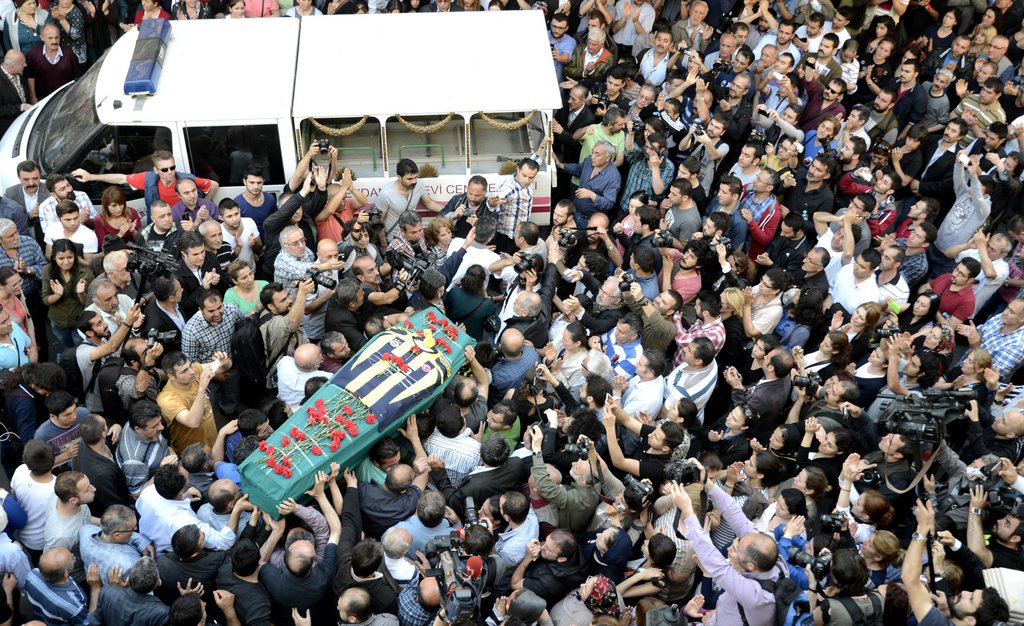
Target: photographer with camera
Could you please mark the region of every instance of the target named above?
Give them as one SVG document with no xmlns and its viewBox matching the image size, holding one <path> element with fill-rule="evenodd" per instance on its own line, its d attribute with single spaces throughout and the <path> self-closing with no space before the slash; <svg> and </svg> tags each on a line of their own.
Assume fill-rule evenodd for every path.
<svg viewBox="0 0 1024 626">
<path fill-rule="evenodd" d="M 701 186 L 705 193 L 710 193 L 712 183 L 719 165 L 726 157 L 729 151 L 729 145 L 723 136 L 729 123 L 728 118 L 719 114 L 711 116 L 705 100 L 708 87 L 706 82 L 699 80 L 697 84 L 697 109 L 701 119 L 708 119 L 706 131 L 702 123 L 698 121 L 691 125 L 688 133 L 680 142 L 679 148 L 681 153 L 688 152 L 689 156 L 695 157 L 701 166 L 699 177 Z"/>
<path fill-rule="evenodd" d="M 157 366 L 160 358 L 164 353 L 163 343 L 156 340 L 157 333 L 153 333 L 153 341 L 148 343 L 146 339 L 134 338 L 126 341 L 121 351 L 123 365 L 116 381 L 116 386 L 122 405 L 122 409 L 125 413 L 137 400 L 147 399 L 155 403 L 165 377 Z"/>
<path fill-rule="evenodd" d="M 816 623 L 834 624 L 838 626 L 851 626 L 868 623 L 881 623 L 883 611 L 883 599 L 879 591 L 870 585 L 868 568 L 863 557 L 854 550 L 842 549 L 832 553 L 824 549 L 816 560 L 806 566 L 809 584 L 808 593 L 809 604 Z M 833 583 L 827 588 L 823 588 L 827 577 Z"/>
<path fill-rule="evenodd" d="M 676 422 L 665 422 L 657 426 L 646 424 L 641 426 L 638 433 L 642 442 L 641 449 L 634 458 L 626 457 L 622 450 L 616 430 L 619 421 L 626 422 L 619 398 L 609 396 L 605 401 L 605 409 L 601 419 L 605 429 L 607 450 L 611 465 L 622 474 L 626 474 L 643 479 L 649 479 L 654 484 L 660 484 L 665 478 L 665 468 L 671 460 L 673 451 L 687 438 L 686 428 Z"/>
<path fill-rule="evenodd" d="M 925 549 L 929 544 L 929 537 L 936 532 L 934 507 L 930 501 L 917 500 L 917 506 L 915 510 L 916 528 L 903 561 L 902 581 L 908 597 L 911 609 L 920 626 L 966 626 L 971 625 L 988 626 L 1007 621 L 1009 617 L 1008 605 L 995 589 L 990 588 L 961 592 L 957 598 L 933 597 L 929 589 L 922 580 L 923 560 Z M 952 619 L 946 617 L 940 607 L 947 610 Z M 975 521 L 978 525 L 978 536 L 980 537 L 980 518 Z"/>
<path fill-rule="evenodd" d="M 581 435 L 577 441 L 569 447 L 578 455 L 577 460 L 573 462 L 570 472 L 572 482 L 568 487 L 553 480 L 544 461 L 542 450 L 544 442 L 544 432 L 538 424 L 531 428 L 530 448 L 532 453 L 531 477 L 540 495 L 554 506 L 558 515 L 557 527 L 566 529 L 574 533 L 585 532 L 600 502 L 600 498 L 594 486 L 593 468 L 596 464 L 597 450 L 587 437 Z"/>
<path fill-rule="evenodd" d="M 586 575 L 578 545 L 575 538 L 569 531 L 562 529 L 555 529 L 544 541 L 534 540 L 528 545 L 526 556 L 512 574 L 511 581 L 511 590 L 528 589 L 545 600 L 549 610 L 566 596 L 569 591 L 579 586 L 585 579 Z"/>
<path fill-rule="evenodd" d="M 317 284 L 332 288 L 325 279 L 335 282 L 328 276 L 321 276 L 319 272 L 332 272 L 341 269 L 343 264 L 341 260 L 336 258 L 326 262 L 318 262 L 313 251 L 307 247 L 307 239 L 302 229 L 296 226 L 286 226 L 279 235 L 281 250 L 274 262 L 274 282 L 283 285 L 290 296 L 295 297 L 299 283 L 310 278 Z"/>
</svg>

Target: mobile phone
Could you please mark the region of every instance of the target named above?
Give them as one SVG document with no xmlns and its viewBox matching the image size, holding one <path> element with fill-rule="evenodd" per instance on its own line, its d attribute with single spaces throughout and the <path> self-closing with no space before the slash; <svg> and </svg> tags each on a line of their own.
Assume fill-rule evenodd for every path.
<svg viewBox="0 0 1024 626">
<path fill-rule="evenodd" d="M 556 360 L 562 359 L 566 351 L 566 350 L 563 346 L 558 352 L 556 358 Z"/>
<path fill-rule="evenodd" d="M 781 81 L 784 77 L 782 73 L 775 71 L 774 73 L 773 71 L 773 76 L 777 81 Z"/>
<path fill-rule="evenodd" d="M 211 371 L 214 375 L 218 372 L 220 368 L 222 363 L 220 359 L 216 359 L 210 363 Z"/>
<path fill-rule="evenodd" d="M 965 154 L 961 154 L 958 158 L 958 162 L 965 167 L 968 167 L 970 164 L 970 158 Z"/>
</svg>

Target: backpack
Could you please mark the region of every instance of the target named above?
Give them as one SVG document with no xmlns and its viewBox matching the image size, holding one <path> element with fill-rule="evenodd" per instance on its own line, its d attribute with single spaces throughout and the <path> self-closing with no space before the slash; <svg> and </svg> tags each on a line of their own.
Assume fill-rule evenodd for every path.
<svg viewBox="0 0 1024 626">
<path fill-rule="evenodd" d="M 852 626 L 882 626 L 883 608 L 880 594 L 875 588 L 867 591 L 866 595 L 870 602 L 871 606 L 870 616 L 866 616 L 860 606 L 853 598 L 843 597 L 834 597 L 826 599 L 823 603 L 826 608 L 831 603 L 837 603 L 841 604 L 846 613 L 849 615 Z"/>
<path fill-rule="evenodd" d="M 649 626 L 682 626 L 685 622 L 677 606 L 670 605 L 657 608 L 646 613 L 645 623 Z"/>
<path fill-rule="evenodd" d="M 126 365 L 121 358 L 114 357 L 106 360 L 95 377 L 103 408 L 103 414 L 109 424 L 120 424 L 125 420 L 127 407 L 123 403 L 118 390 L 117 381 L 124 374 L 132 374 L 136 371 Z"/>
<path fill-rule="evenodd" d="M 84 405 L 85 399 L 87 392 L 82 374 L 77 361 L 77 348 L 75 349 L 66 349 L 61 352 L 58 363 L 65 375 L 65 390 L 76 398 L 77 404 Z M 100 360 L 94 363 L 93 376 L 94 381 L 100 365 Z"/>
<path fill-rule="evenodd" d="M 236 323 L 232 338 L 233 364 L 240 377 L 240 398 L 263 398 L 267 392 L 268 366 L 265 345 L 260 328 L 260 323 L 251 316 L 246 316 Z"/>
<path fill-rule="evenodd" d="M 813 618 L 810 614 L 808 601 L 806 595 L 794 581 L 789 578 L 785 577 L 778 580 L 757 580 L 758 584 L 766 591 L 775 596 L 775 618 L 772 623 L 778 626 L 802 626 L 813 622 Z M 743 626 L 751 626 L 747 619 L 742 605 L 737 604 Z M 809 623 L 806 618 L 812 619 Z"/>
</svg>

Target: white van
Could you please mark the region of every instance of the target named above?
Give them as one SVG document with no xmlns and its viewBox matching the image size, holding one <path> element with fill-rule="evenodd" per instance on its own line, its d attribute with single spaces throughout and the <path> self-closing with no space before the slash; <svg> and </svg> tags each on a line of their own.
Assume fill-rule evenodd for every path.
<svg viewBox="0 0 1024 626">
<path fill-rule="evenodd" d="M 423 179 L 430 197 L 442 202 L 464 190 L 470 174 L 485 174 L 493 188 L 503 177 L 498 173 L 506 160 L 527 157 L 547 132 L 553 111 L 561 105 L 542 14 L 530 11 L 361 15 L 172 22 L 161 69 L 152 95 L 125 95 L 125 80 L 138 36 L 138 28 L 121 37 L 81 79 L 64 87 L 21 115 L 0 141 L 0 181 L 5 187 L 16 183 L 16 163 L 29 158 L 40 164 L 44 175 L 83 167 L 92 173 L 131 173 L 151 170 L 150 153 L 161 148 L 173 151 L 179 168 L 220 182 L 219 198 L 241 194 L 243 173 L 251 162 L 264 165 L 267 191 L 279 191 L 290 177 L 298 159 L 317 139 L 327 139 L 340 151 L 339 162 L 357 173 L 357 186 L 372 200 L 393 177 L 398 160 L 405 157 L 436 169 L 437 177 Z M 549 158 L 536 179 L 534 220 L 547 224 L 554 168 Z M 98 205 L 104 185 L 93 182 L 88 190 Z M 142 192 L 131 192 L 130 205 L 142 207 Z"/>
</svg>

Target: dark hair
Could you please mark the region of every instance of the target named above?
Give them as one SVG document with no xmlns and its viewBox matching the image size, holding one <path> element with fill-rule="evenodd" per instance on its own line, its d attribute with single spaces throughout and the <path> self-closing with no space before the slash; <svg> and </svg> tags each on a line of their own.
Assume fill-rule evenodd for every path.
<svg viewBox="0 0 1024 626">
<path fill-rule="evenodd" d="M 199 541 L 201 533 L 197 525 L 191 524 L 179 528 L 172 536 L 171 546 L 174 554 L 182 558 L 187 558 L 195 554 L 200 548 Z M 174 467 L 172 466 L 162 466 L 165 467 Z"/>
<path fill-rule="evenodd" d="M 48 442 L 36 439 L 32 439 L 24 444 L 22 457 L 24 463 L 32 474 L 38 476 L 43 475 L 52 470 L 54 463 L 54 454 L 51 446 Z"/>
<path fill-rule="evenodd" d="M 95 414 L 90 414 L 83 419 L 80 423 L 78 433 L 84 443 L 88 445 L 95 444 L 103 438 L 103 434 L 106 427 L 106 422 L 103 417 Z"/>
<path fill-rule="evenodd" d="M 56 264 L 56 257 L 58 253 L 62 253 L 71 252 L 74 260 L 70 269 L 70 273 L 73 283 L 78 275 L 80 266 L 80 262 L 75 244 L 70 239 L 57 239 L 51 245 L 50 262 L 54 265 L 51 269 L 51 279 L 60 281 L 60 271 Z"/>
<path fill-rule="evenodd" d="M 363 578 L 371 576 L 378 568 L 382 562 L 384 557 L 384 553 L 383 546 L 376 540 L 371 538 L 367 538 L 362 540 L 353 547 L 352 552 L 352 568 L 355 575 Z"/>
<path fill-rule="evenodd" d="M 514 524 L 521 524 L 526 520 L 531 508 L 528 499 L 521 492 L 515 491 L 508 491 L 502 495 L 504 502 L 501 506 L 501 513 L 509 518 Z"/>
<path fill-rule="evenodd" d="M 58 390 L 53 392 L 45 398 L 45 405 L 50 415 L 58 415 L 77 403 L 76 398 L 64 390 Z"/>
<path fill-rule="evenodd" d="M 234 447 L 232 455 L 232 459 L 235 464 L 239 465 L 253 453 L 258 448 L 260 441 L 255 435 L 251 435 L 242 438 L 240 442 Z"/>
<path fill-rule="evenodd" d="M 398 161 L 396 168 L 396 175 L 400 178 L 410 174 L 414 174 L 419 172 L 419 169 L 416 163 L 410 159 L 403 158 Z"/>
<path fill-rule="evenodd" d="M 863 595 L 869 578 L 869 572 L 865 561 L 861 555 L 854 550 L 845 549 L 835 551 L 832 556 L 832 563 L 831 570 L 834 583 L 839 591 L 837 596 L 850 598 Z"/>
<path fill-rule="evenodd" d="M 231 554 L 232 572 L 239 576 L 250 576 L 257 570 L 260 560 L 260 552 L 259 548 L 253 540 L 248 538 L 240 538 L 232 548 Z"/>
<path fill-rule="evenodd" d="M 803 493 L 797 489 L 793 488 L 787 488 L 780 491 L 780 497 L 782 497 L 790 514 L 794 516 L 802 516 L 807 517 L 808 511 L 806 503 L 806 499 Z"/>
<path fill-rule="evenodd" d="M 170 609 L 169 626 L 194 626 L 202 620 L 204 612 L 203 602 L 200 596 L 195 594 L 187 594 L 189 595 L 180 596 L 174 601 Z"/>
<path fill-rule="evenodd" d="M 153 478 L 156 491 L 162 498 L 169 500 L 176 500 L 187 485 L 187 481 L 186 476 L 182 475 L 177 464 L 160 465 L 155 473 Z"/>
<path fill-rule="evenodd" d="M 653 567 L 662 568 L 667 568 L 671 566 L 675 559 L 677 554 L 677 547 L 674 541 L 664 534 L 658 533 L 651 536 L 648 541 L 647 549 Z"/>
<path fill-rule="evenodd" d="M 510 453 L 508 442 L 499 433 L 493 433 L 481 446 L 480 453 L 482 461 L 489 467 L 501 467 L 507 460 Z"/>
<path fill-rule="evenodd" d="M 421 496 L 417 504 L 416 510 L 416 514 L 421 523 L 428 528 L 435 528 L 444 518 L 446 507 L 444 497 L 437 492 L 432 491 L 428 491 Z"/>
</svg>

